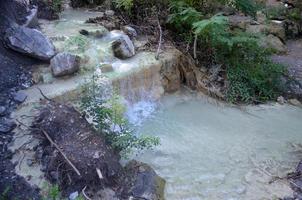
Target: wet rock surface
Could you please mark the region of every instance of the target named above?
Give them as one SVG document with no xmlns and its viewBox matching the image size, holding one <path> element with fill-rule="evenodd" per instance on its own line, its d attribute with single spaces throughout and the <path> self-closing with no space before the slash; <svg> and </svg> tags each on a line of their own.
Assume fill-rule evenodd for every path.
<svg viewBox="0 0 302 200">
<path fill-rule="evenodd" d="M 147 200 L 164 200 L 164 194 L 165 180 L 158 176 L 152 168 L 146 164 L 138 161 L 132 160 L 125 167 L 125 177 L 122 190 L 122 196 L 127 196 L 133 199 L 138 200 L 142 199 Z"/>
<path fill-rule="evenodd" d="M 51 59 L 50 63 L 50 67 L 54 76 L 57 77 L 68 75 L 71 75 L 78 71 L 80 66 L 80 57 L 72 54 L 63 52 L 58 54 L 53 58 Z"/>
<path fill-rule="evenodd" d="M 302 53 L 301 55 L 302 47 L 302 41 L 300 38 L 299 40 L 295 40 L 289 41 L 287 43 L 288 54 L 284 55 L 274 55 L 272 58 L 273 61 L 284 65 L 288 68 L 289 74 L 289 78 L 284 81 L 284 91 L 287 95 L 289 97 L 298 98 L 300 101 L 302 97 Z"/>
<path fill-rule="evenodd" d="M 112 45 L 112 49 L 116 57 L 121 59 L 125 59 L 133 57 L 135 54 L 135 50 L 134 45 L 130 38 L 126 35 L 121 32 L 117 31 L 112 31 L 112 32 L 115 36 L 115 41 L 113 41 Z"/>
<path fill-rule="evenodd" d="M 13 50 L 18 52 L 32 57 L 35 58 L 46 61 L 50 60 L 55 54 L 55 49 L 53 45 L 49 39 L 44 36 L 41 32 L 37 30 L 19 26 L 20 27 L 17 27 L 11 28 L 6 31 L 5 40 L 7 46 Z"/>
</svg>

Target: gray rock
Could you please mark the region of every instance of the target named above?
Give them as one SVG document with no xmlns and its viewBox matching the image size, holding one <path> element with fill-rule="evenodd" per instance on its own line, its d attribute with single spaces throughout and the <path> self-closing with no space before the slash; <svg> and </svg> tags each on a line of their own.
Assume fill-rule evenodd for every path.
<svg viewBox="0 0 302 200">
<path fill-rule="evenodd" d="M 104 73 L 113 72 L 114 70 L 112 65 L 110 64 L 102 64 L 101 67 L 101 72 Z"/>
<path fill-rule="evenodd" d="M 286 101 L 285 100 L 283 96 L 279 96 L 277 99 L 277 102 L 282 105 L 285 104 Z"/>
<path fill-rule="evenodd" d="M 79 195 L 78 191 L 74 192 L 70 194 L 68 199 L 71 200 L 76 200 Z"/>
<path fill-rule="evenodd" d="M 262 24 L 266 22 L 266 15 L 261 11 L 257 11 L 256 16 L 258 22 Z"/>
<path fill-rule="evenodd" d="M 112 10 L 106 10 L 105 13 L 105 15 L 111 17 L 115 15 L 115 12 Z"/>
<path fill-rule="evenodd" d="M 9 28 L 6 33 L 5 36 L 5 41 L 7 46 L 13 50 L 32 57 L 42 60 L 47 61 L 51 59 L 55 54 L 55 48 L 54 46 L 48 38 L 44 36 L 41 32 L 37 30 L 19 26 L 20 27 Z"/>
<path fill-rule="evenodd" d="M 288 102 L 292 105 L 297 106 L 301 106 L 302 105 L 300 101 L 296 99 L 289 99 Z"/>
<path fill-rule="evenodd" d="M 14 101 L 19 102 L 17 103 L 22 103 L 26 100 L 27 96 L 23 91 L 19 91 L 15 93 L 14 92 L 13 97 Z"/>
<path fill-rule="evenodd" d="M 4 116 L 6 112 L 6 107 L 2 106 L 0 106 L 0 116 Z"/>
<path fill-rule="evenodd" d="M 287 51 L 287 49 L 284 43 L 277 37 L 271 34 L 261 39 L 260 44 L 261 47 L 265 48 L 269 48 L 274 50 L 278 53 L 286 53 Z"/>
<path fill-rule="evenodd" d="M 38 26 L 38 9 L 35 5 L 33 8 L 33 9 L 30 10 L 30 13 L 26 18 L 27 21 L 25 22 L 24 26 L 29 28 L 33 28 L 37 26 Z"/>
<path fill-rule="evenodd" d="M 16 123 L 12 120 L 8 119 L 3 119 L 1 120 L 0 121 L 0 133 L 7 133 L 11 131 L 16 127 Z"/>
<path fill-rule="evenodd" d="M 130 38 L 134 38 L 137 37 L 137 32 L 133 27 L 126 25 L 128 26 L 123 26 L 122 29 L 122 31 L 126 33 Z"/>
<path fill-rule="evenodd" d="M 56 77 L 64 76 L 66 75 L 70 75 L 78 71 L 80 66 L 80 57 L 72 54 L 63 52 L 56 55 L 55 57 L 51 59 L 50 63 L 50 67 L 52 71 L 52 74 Z"/>
<path fill-rule="evenodd" d="M 134 199 L 155 200 L 163 200 L 164 196 L 165 180 L 158 176 L 154 170 L 148 165 L 144 163 L 133 160 L 132 160 L 125 166 L 125 170 L 126 176 L 124 180 L 123 187 L 123 195 L 127 196 L 131 195 Z"/>
<path fill-rule="evenodd" d="M 111 33 L 114 33 L 114 40 L 112 43 L 112 49 L 116 57 L 121 59 L 125 59 L 133 57 L 135 54 L 135 48 L 133 43 L 129 37 L 122 32 L 114 31 L 114 32 L 112 31 Z"/>
<path fill-rule="evenodd" d="M 33 164 L 33 160 L 31 159 L 27 159 L 26 162 L 28 166 L 32 166 Z"/>
</svg>

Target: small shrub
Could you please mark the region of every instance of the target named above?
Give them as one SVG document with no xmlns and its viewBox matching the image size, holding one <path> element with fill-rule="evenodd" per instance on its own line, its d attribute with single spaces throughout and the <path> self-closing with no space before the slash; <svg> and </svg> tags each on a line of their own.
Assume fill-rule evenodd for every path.
<svg viewBox="0 0 302 200">
<path fill-rule="evenodd" d="M 134 4 L 133 0 L 114 0 L 115 6 L 116 8 L 125 10 L 126 11 L 129 13 L 130 13 L 132 8 L 134 5 Z"/>
<path fill-rule="evenodd" d="M 72 36 L 67 40 L 65 42 L 65 49 L 70 52 L 77 53 L 81 53 L 85 52 L 86 49 L 89 44 L 88 39 L 87 40 L 86 36 L 80 35 L 76 35 L 78 36 Z"/>
<path fill-rule="evenodd" d="M 124 116 L 126 109 L 122 103 L 122 98 L 115 93 L 105 97 L 101 97 L 97 94 L 103 94 L 104 92 L 102 86 L 97 84 L 96 81 L 99 77 L 93 76 L 92 80 L 87 83 L 82 90 L 84 95 L 81 102 L 81 107 L 83 111 L 87 113 L 92 120 L 96 129 L 100 134 L 104 135 L 108 143 L 123 156 L 126 157 L 130 154 L 133 149 L 140 150 L 149 149 L 159 144 L 159 139 L 155 137 L 147 136 L 137 136 L 132 129 L 131 129 L 127 120 Z"/>
<path fill-rule="evenodd" d="M 52 4 L 51 5 L 55 12 L 57 12 L 57 13 L 61 11 L 62 9 L 62 0 L 52 0 Z"/>
</svg>

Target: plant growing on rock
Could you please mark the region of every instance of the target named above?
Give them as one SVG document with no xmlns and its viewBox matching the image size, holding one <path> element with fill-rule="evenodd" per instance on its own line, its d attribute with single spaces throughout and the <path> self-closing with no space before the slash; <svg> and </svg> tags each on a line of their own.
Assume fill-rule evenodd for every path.
<svg viewBox="0 0 302 200">
<path fill-rule="evenodd" d="M 126 157 L 131 153 L 133 149 L 138 150 L 149 149 L 155 146 L 159 145 L 159 138 L 150 136 L 139 136 L 131 129 L 127 120 L 124 115 L 126 108 L 122 103 L 122 99 L 116 92 L 101 96 L 100 94 L 104 94 L 104 88 L 102 84 L 98 84 L 97 81 L 100 78 L 97 76 L 93 76 L 91 81 L 88 82 L 83 88 L 83 97 L 81 103 L 81 108 L 91 119 L 95 127 L 99 133 L 104 135 L 108 143 L 123 156 Z"/>
</svg>

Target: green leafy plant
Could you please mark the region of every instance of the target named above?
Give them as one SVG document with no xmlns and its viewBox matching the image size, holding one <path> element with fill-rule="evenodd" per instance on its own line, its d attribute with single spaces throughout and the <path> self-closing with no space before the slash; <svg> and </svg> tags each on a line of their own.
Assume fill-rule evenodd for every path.
<svg viewBox="0 0 302 200">
<path fill-rule="evenodd" d="M 62 8 L 62 0 L 52 0 L 52 4 L 51 5 L 55 12 L 60 12 Z"/>
<path fill-rule="evenodd" d="M 114 0 L 115 6 L 120 9 L 123 9 L 129 13 L 130 13 L 132 8 L 134 5 L 134 1 L 132 0 Z"/>
<path fill-rule="evenodd" d="M 65 41 L 65 49 L 70 52 L 79 53 L 77 52 L 81 53 L 85 52 L 86 49 L 89 44 L 88 39 L 87 40 L 86 36 L 80 35 L 76 35 L 78 36 L 72 36 Z"/>
<path fill-rule="evenodd" d="M 155 137 L 149 136 L 140 136 L 136 135 L 134 131 L 130 127 L 128 122 L 124 115 L 126 108 L 122 103 L 122 99 L 116 92 L 106 97 L 101 97 L 97 94 L 104 94 L 102 86 L 96 83 L 98 76 L 93 76 L 92 80 L 89 81 L 83 88 L 83 97 L 81 103 L 81 107 L 83 111 L 87 113 L 92 120 L 96 129 L 100 134 L 104 135 L 108 143 L 123 156 L 126 157 L 130 154 L 133 149 L 140 150 L 149 149 L 159 144 L 159 139 Z"/>
</svg>

